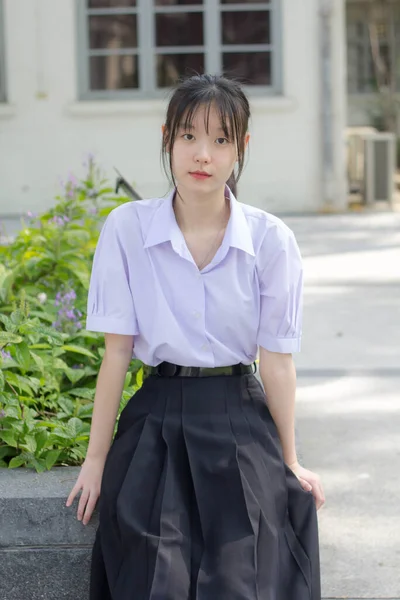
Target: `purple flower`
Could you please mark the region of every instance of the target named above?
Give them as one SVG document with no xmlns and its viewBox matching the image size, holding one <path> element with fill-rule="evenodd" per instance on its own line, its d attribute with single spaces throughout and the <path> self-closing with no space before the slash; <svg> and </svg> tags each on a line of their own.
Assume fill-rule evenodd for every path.
<svg viewBox="0 0 400 600">
<path fill-rule="evenodd" d="M 64 225 L 70 221 L 69 217 L 65 216 L 67 215 L 60 216 L 56 215 L 49 220 L 49 223 L 54 224 L 59 227 L 63 226 Z"/>
<path fill-rule="evenodd" d="M 58 308 L 57 315 L 57 320 L 53 322 L 52 326 L 56 329 L 62 331 L 71 331 L 71 327 L 75 330 L 83 328 L 79 320 L 82 315 L 82 313 L 73 306 L 77 296 L 75 290 L 72 289 L 66 292 L 58 292 L 55 299 L 55 304 Z"/>
<path fill-rule="evenodd" d="M 3 359 L 4 360 L 11 360 L 12 358 L 11 354 L 7 351 L 5 350 L 1 350 L 0 352 Z"/>
<path fill-rule="evenodd" d="M 78 180 L 74 174 L 70 173 L 68 177 L 68 183 L 74 187 L 77 187 L 78 185 Z"/>
<path fill-rule="evenodd" d="M 3 410 L 4 409 L 0 410 L 0 419 L 3 419 L 6 415 L 5 411 Z"/>
</svg>

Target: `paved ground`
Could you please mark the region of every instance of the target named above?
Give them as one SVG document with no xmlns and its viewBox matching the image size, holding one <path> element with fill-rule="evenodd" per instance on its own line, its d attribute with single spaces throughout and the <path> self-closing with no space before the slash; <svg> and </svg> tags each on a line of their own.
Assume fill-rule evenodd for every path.
<svg viewBox="0 0 400 600">
<path fill-rule="evenodd" d="M 303 351 L 296 358 L 298 369 L 298 390 L 297 411 L 298 429 L 304 465 L 321 474 L 328 500 L 319 513 L 323 590 L 323 598 L 376 599 L 400 599 L 400 481 L 399 476 L 400 450 L 400 213 L 352 214 L 351 215 L 283 218 L 296 233 L 304 259 L 306 276 Z"/>
</svg>

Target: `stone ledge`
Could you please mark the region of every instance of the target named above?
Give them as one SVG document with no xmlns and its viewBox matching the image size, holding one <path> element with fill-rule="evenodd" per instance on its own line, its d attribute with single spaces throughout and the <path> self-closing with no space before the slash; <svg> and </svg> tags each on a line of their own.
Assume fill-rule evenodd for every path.
<svg viewBox="0 0 400 600">
<path fill-rule="evenodd" d="M 16 550 L 0 549 L 0 557 L 2 568 L 0 587 L 0 600 L 84 600 L 88 598 L 90 564 L 91 551 L 87 549 L 52 548 L 28 549 L 20 548 Z"/>
<path fill-rule="evenodd" d="M 95 512 L 89 524 L 85 526 L 77 520 L 76 515 L 78 500 L 71 507 L 67 508 L 65 503 L 79 473 L 79 468 L 69 467 L 59 467 L 49 472 L 38 474 L 27 469 L 5 470 L 0 470 L 0 548 L 23 546 L 37 547 L 41 546 L 92 545 L 97 525 L 97 513 Z"/>
<path fill-rule="evenodd" d="M 76 515 L 78 500 L 68 509 L 64 504 L 79 474 L 79 467 L 58 467 L 49 472 L 40 474 L 28 469 L 0 470 L 0 559 L 2 566 L 2 573 L 0 587 L 0 600 L 82 600 L 88 597 L 91 549 L 98 521 L 96 511 L 87 527 L 77 520 Z"/>
</svg>

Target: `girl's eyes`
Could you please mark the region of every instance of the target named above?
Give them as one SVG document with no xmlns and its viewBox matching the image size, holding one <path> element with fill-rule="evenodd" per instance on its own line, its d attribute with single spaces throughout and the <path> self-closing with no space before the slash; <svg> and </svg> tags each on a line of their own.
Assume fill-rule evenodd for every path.
<svg viewBox="0 0 400 600">
<path fill-rule="evenodd" d="M 216 141 L 217 145 L 225 145 L 230 142 L 229 141 L 227 138 L 219 137 L 221 138 L 217 138 Z M 195 137 L 191 134 L 187 133 L 182 136 L 186 141 L 192 141 L 194 138 Z"/>
</svg>

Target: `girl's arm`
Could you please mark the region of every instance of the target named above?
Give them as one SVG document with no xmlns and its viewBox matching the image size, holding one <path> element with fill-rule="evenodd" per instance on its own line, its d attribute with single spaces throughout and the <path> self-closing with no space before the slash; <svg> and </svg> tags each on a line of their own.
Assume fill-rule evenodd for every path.
<svg viewBox="0 0 400 600">
<path fill-rule="evenodd" d="M 105 334 L 105 342 L 106 348 L 97 380 L 91 429 L 90 440 L 86 457 L 77 480 L 68 498 L 66 505 L 70 506 L 78 493 L 82 491 L 78 505 L 77 518 L 86 525 L 90 519 L 100 494 L 101 482 L 106 459 L 111 443 L 117 415 L 122 394 L 126 373 L 132 358 L 133 335 Z"/>
<path fill-rule="evenodd" d="M 110 447 L 123 389 L 126 373 L 132 358 L 133 335 L 105 334 L 105 352 L 97 380 L 90 438 L 87 454 L 88 459 L 93 458 L 105 460 Z"/>
<path fill-rule="evenodd" d="M 268 407 L 277 428 L 283 452 L 283 456 L 285 463 L 289 466 L 297 462 L 297 458 L 295 444 L 295 404 L 296 382 L 296 372 L 294 362 L 291 354 L 272 352 L 260 347 L 259 358 L 259 364 L 260 374 L 266 395 Z"/>
<path fill-rule="evenodd" d="M 325 503 L 325 497 L 323 487 L 319 476 L 315 473 L 306 469 L 299 464 L 297 457 L 295 445 L 295 409 L 296 375 L 295 366 L 291 354 L 271 352 L 260 346 L 260 373 L 267 399 L 267 404 L 273 419 L 277 427 L 282 448 L 284 461 L 294 473 L 299 480 L 304 490 L 311 492 L 314 496 L 317 510 Z"/>
</svg>

